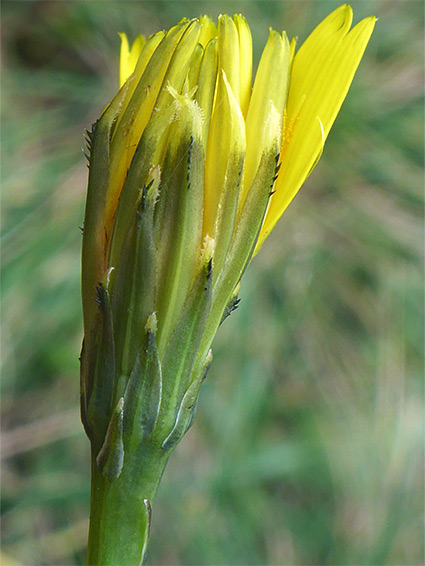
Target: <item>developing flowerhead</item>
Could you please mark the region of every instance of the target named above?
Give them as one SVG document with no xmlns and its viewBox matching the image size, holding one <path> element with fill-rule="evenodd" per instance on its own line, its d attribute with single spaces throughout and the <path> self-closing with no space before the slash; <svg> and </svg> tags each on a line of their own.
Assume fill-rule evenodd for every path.
<svg viewBox="0 0 425 566">
<path fill-rule="evenodd" d="M 271 29 L 253 81 L 251 32 L 243 16 L 220 15 L 216 24 L 206 16 L 191 21 L 183 20 L 166 32 L 159 32 L 146 39 L 140 35 L 130 47 L 125 35 L 121 33 L 120 90 L 89 134 L 91 147 L 89 184 L 83 239 L 83 305 L 86 342 L 83 363 L 83 396 L 87 422 L 92 420 L 89 400 L 97 386 L 91 377 L 102 365 L 105 375 L 97 381 L 108 383 L 108 392 L 97 393 L 96 402 L 105 397 L 108 414 L 125 395 L 137 364 L 146 363 L 147 344 L 155 337 L 155 362 L 161 369 L 161 391 L 158 398 L 163 416 L 168 409 L 171 418 L 154 416 L 155 426 L 170 435 L 177 422 L 175 413 L 201 371 L 220 320 L 235 307 L 238 286 L 244 270 L 319 159 L 326 138 L 345 97 L 373 29 L 376 18 L 367 18 L 350 30 L 353 10 L 345 4 L 333 12 L 319 25 L 296 53 L 295 39 L 290 42 L 285 34 Z M 109 353 L 109 363 L 100 362 L 99 351 Z M 93 299 L 98 288 L 99 311 Z"/>
</svg>

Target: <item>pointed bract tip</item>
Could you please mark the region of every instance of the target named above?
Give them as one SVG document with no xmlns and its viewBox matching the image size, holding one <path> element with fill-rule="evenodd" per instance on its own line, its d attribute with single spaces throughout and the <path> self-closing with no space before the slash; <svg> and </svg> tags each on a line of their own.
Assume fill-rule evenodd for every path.
<svg viewBox="0 0 425 566">
<path fill-rule="evenodd" d="M 207 234 L 204 239 L 203 244 L 201 255 L 202 256 L 202 260 L 204 263 L 208 263 L 212 258 L 214 254 L 215 248 L 215 239 L 211 237 Z"/>
<path fill-rule="evenodd" d="M 149 173 L 149 181 L 147 185 L 147 195 L 148 199 L 155 202 L 159 194 L 159 188 L 161 180 L 161 169 L 160 165 L 155 165 L 150 168 Z"/>
<path fill-rule="evenodd" d="M 107 270 L 105 273 L 102 284 L 105 289 L 108 290 L 111 280 L 112 275 L 115 270 L 114 266 L 107 269 Z"/>
<path fill-rule="evenodd" d="M 145 327 L 145 331 L 147 332 L 151 332 L 152 334 L 156 334 L 157 330 L 157 325 L 158 325 L 157 321 L 157 317 L 155 311 L 148 316 L 148 318 Z"/>
</svg>

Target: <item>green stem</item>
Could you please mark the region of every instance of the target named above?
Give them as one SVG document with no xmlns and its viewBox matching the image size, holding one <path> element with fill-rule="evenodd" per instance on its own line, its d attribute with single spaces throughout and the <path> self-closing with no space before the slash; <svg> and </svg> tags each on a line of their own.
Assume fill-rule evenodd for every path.
<svg viewBox="0 0 425 566">
<path fill-rule="evenodd" d="M 150 444 L 145 443 L 132 453 L 125 455 L 123 468 L 119 477 L 112 482 L 102 476 L 98 468 L 94 454 L 97 450 L 92 452 L 92 482 L 89 535 L 87 554 L 87 565 L 106 566 L 138 566 L 142 563 L 147 544 L 150 524 L 150 508 L 167 462 L 169 454 L 164 453 L 161 448 L 154 447 Z"/>
</svg>

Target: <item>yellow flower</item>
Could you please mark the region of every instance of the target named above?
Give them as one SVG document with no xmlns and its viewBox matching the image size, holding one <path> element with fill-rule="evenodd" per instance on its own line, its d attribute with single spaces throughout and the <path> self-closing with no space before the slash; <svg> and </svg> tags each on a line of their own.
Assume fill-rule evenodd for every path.
<svg viewBox="0 0 425 566">
<path fill-rule="evenodd" d="M 375 25 L 376 17 L 367 17 L 350 30 L 353 14 L 350 6 L 344 4 L 322 21 L 299 49 L 294 58 L 295 40 L 289 45 L 285 35 L 272 30 L 259 66 L 253 90 L 251 87 L 252 49 L 250 30 L 244 18 L 238 14 L 232 18 L 220 15 L 218 30 L 212 20 L 205 16 L 201 19 L 200 44 L 202 48 L 192 54 L 195 69 L 191 66 L 188 74 L 199 73 L 200 59 L 209 41 L 219 44 L 219 71 L 224 69 L 225 77 L 219 75 L 216 97 L 221 100 L 220 92 L 226 79 L 229 93 L 235 108 L 217 108 L 216 119 L 209 120 L 211 108 L 207 106 L 205 123 L 211 133 L 208 141 L 210 160 L 205 174 L 208 181 L 205 188 L 206 204 L 204 213 L 205 221 L 204 233 L 209 233 L 216 214 L 216 206 L 223 184 L 223 170 L 215 170 L 227 160 L 213 154 L 226 148 L 221 136 L 231 134 L 226 127 L 228 117 L 238 116 L 240 123 L 235 125 L 237 143 L 246 144 L 245 175 L 242 194 L 247 192 L 258 165 L 260 152 L 271 103 L 281 116 L 283 109 L 281 164 L 273 195 L 260 233 L 257 249 L 261 246 L 320 158 L 326 138 L 343 102 Z M 130 50 L 125 34 L 121 34 L 120 87 L 135 70 L 136 64 L 145 42 L 143 36 L 137 37 Z M 207 77 L 211 83 L 216 81 L 216 72 Z M 200 80 L 197 88 L 202 88 L 203 84 Z M 244 117 L 245 128 L 239 114 Z"/>
<path fill-rule="evenodd" d="M 320 158 L 328 134 L 348 90 L 375 24 L 375 17 L 366 18 L 350 31 L 353 10 L 345 4 L 325 18 L 296 53 L 295 40 L 289 41 L 286 34 L 271 30 L 253 81 L 251 32 L 243 16 L 220 15 L 217 26 L 207 15 L 191 21 L 183 20 L 166 32 L 159 32 L 146 39 L 140 35 L 130 47 L 126 36 L 121 33 L 120 90 L 88 134 L 89 178 L 83 236 L 82 269 L 82 294 L 85 339 L 81 359 L 81 415 L 92 445 L 93 463 L 93 499 L 88 558 L 90 564 L 120 563 L 124 546 L 129 563 L 139 564 L 146 546 L 149 529 L 150 506 L 169 455 L 191 425 L 200 388 L 211 361 L 211 345 L 220 323 L 237 306 L 239 285 L 245 269 Z"/>
<path fill-rule="evenodd" d="M 375 17 L 367 17 L 350 30 L 353 14 L 350 6 L 343 5 L 328 16 L 313 32 L 295 55 L 292 67 L 288 100 L 284 118 L 283 138 L 280 158 L 282 163 L 272 199 L 261 232 L 257 247 L 260 247 L 317 163 L 322 154 L 324 143 L 347 93 L 371 35 L 376 21 Z"/>
<path fill-rule="evenodd" d="M 143 364 L 154 364 L 161 377 L 161 385 L 152 398 L 161 404 L 146 419 L 168 448 L 184 432 L 189 414 L 182 406 L 193 407 L 212 340 L 222 319 L 235 307 L 240 279 L 249 263 L 320 158 L 327 135 L 342 104 L 372 32 L 376 18 L 368 17 L 351 29 L 352 9 L 345 4 L 329 15 L 296 52 L 295 41 L 271 28 L 254 81 L 252 75 L 252 41 L 249 27 L 243 16 L 220 15 L 217 26 L 207 15 L 190 21 L 184 19 L 166 32 L 161 31 L 146 39 L 140 35 L 130 47 L 126 35 L 121 34 L 120 90 L 89 134 L 90 170 L 83 240 L 82 278 L 85 345 L 82 360 L 83 413 L 88 431 L 98 426 L 98 441 L 103 440 L 108 423 L 125 416 L 131 382 Z M 110 462 L 110 455 L 104 446 L 101 461 Z"/>
</svg>

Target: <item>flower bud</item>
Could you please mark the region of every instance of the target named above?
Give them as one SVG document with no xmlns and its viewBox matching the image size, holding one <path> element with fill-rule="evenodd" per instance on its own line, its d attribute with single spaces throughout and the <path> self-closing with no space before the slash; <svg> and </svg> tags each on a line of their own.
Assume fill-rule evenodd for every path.
<svg viewBox="0 0 425 566">
<path fill-rule="evenodd" d="M 136 446 L 148 442 L 167 453 L 174 447 L 191 425 L 199 389 L 211 362 L 211 344 L 220 323 L 236 306 L 241 278 L 247 266 L 320 157 L 325 139 L 347 92 L 374 26 L 374 18 L 367 18 L 350 31 L 352 9 L 343 5 L 324 20 L 295 55 L 295 41 L 271 29 L 252 87 L 252 42 L 249 28 L 243 16 L 219 16 L 217 27 L 206 15 L 198 20 L 183 20 L 168 31 L 145 38 L 139 36 L 131 47 L 122 33 L 120 89 L 89 134 L 90 171 L 83 239 L 82 275 L 85 342 L 82 355 L 82 419 L 96 451 L 98 468 L 111 482 L 117 477 Z"/>
</svg>

